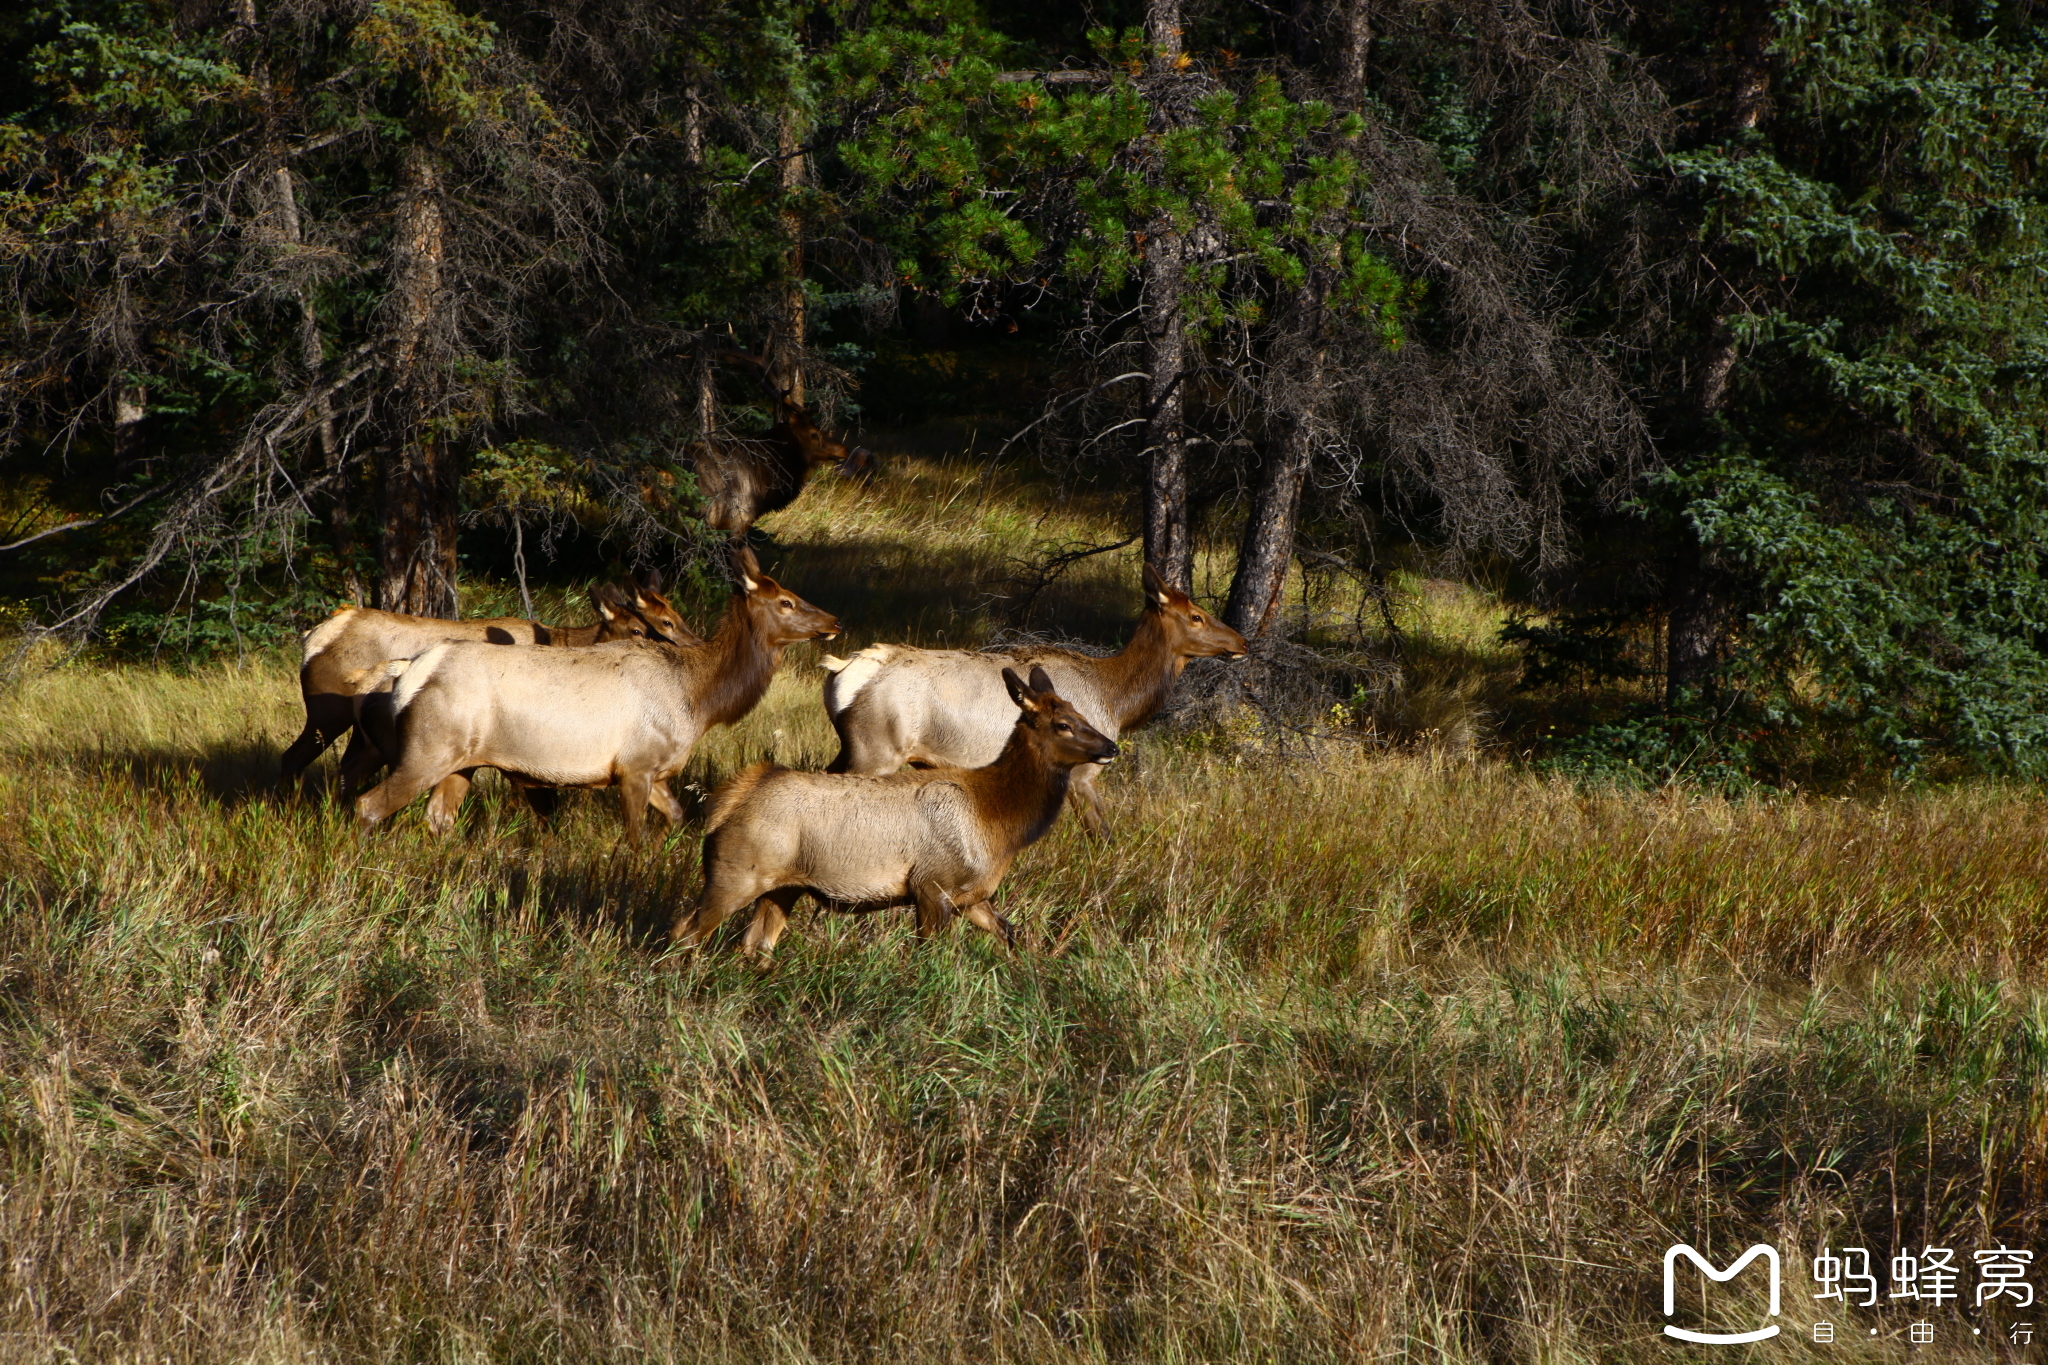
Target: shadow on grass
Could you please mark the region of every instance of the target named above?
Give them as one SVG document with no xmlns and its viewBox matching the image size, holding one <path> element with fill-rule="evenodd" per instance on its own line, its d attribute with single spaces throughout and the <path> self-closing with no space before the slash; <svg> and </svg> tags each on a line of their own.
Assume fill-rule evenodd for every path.
<svg viewBox="0 0 2048 1365">
<path fill-rule="evenodd" d="M 26 771 L 67 772 L 85 780 L 136 788 L 166 796 L 189 794 L 195 787 L 223 806 L 233 807 L 256 801 L 290 799 L 279 784 L 280 749 L 269 743 L 246 741 L 218 741 L 193 750 L 155 746 L 122 750 L 40 747 L 17 751 L 10 759 Z"/>
<path fill-rule="evenodd" d="M 959 549 L 937 553 L 906 539 L 882 541 L 820 541 L 776 547 L 777 562 L 769 570 L 808 598 L 839 616 L 851 635 L 863 641 L 900 640 L 975 649 L 1002 626 L 1022 561 L 994 551 Z M 1032 610 L 1029 628 L 1105 646 L 1121 646 L 1142 610 L 1142 594 L 1134 570 L 1128 583 L 1096 573 L 1073 573 L 1042 590 Z"/>
</svg>

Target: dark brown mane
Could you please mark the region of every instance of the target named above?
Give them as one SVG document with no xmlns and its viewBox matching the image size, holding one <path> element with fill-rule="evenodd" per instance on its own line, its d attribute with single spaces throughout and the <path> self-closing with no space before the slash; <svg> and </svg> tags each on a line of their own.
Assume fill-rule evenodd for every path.
<svg viewBox="0 0 2048 1365">
<path fill-rule="evenodd" d="M 728 724 L 747 714 L 766 692 L 779 662 L 781 648 L 764 643 L 747 591 L 735 591 L 715 632 L 705 644 L 690 649 L 698 670 L 708 669 L 710 686 L 701 703 L 708 724 Z"/>
<path fill-rule="evenodd" d="M 1071 769 L 1050 764 L 1044 755 L 1043 734 L 1034 728 L 1023 712 L 996 762 L 979 773 L 986 811 L 998 823 L 1020 829 L 1019 847 L 1034 843 L 1051 829 L 1065 801 L 1072 776 Z"/>
<path fill-rule="evenodd" d="M 1115 701 L 1119 705 L 1118 726 L 1125 730 L 1139 728 L 1160 709 L 1187 662 L 1173 649 L 1163 612 L 1150 601 L 1125 648 L 1112 658 L 1107 670 Z"/>
</svg>

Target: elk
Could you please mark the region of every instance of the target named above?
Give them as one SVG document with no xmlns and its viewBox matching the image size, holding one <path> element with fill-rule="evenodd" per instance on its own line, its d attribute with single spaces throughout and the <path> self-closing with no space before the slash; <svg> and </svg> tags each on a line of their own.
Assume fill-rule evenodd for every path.
<svg viewBox="0 0 2048 1365">
<path fill-rule="evenodd" d="M 864 448 L 850 448 L 818 427 L 803 406 L 791 400 L 791 389 L 775 387 L 766 358 L 726 351 L 721 357 L 753 372 L 776 403 L 777 422 L 764 437 L 701 441 L 688 446 L 685 459 L 697 476 L 704 523 L 737 539 L 744 538 L 757 518 L 790 505 L 801 492 L 812 471 L 829 464 L 848 477 L 863 474 L 872 469 L 873 455 Z"/>
<path fill-rule="evenodd" d="M 433 787 L 427 822 L 439 834 L 450 830 L 475 769 L 492 766 L 521 786 L 620 786 L 628 842 L 640 846 L 644 809 L 651 804 L 674 825 L 684 814 L 665 782 L 682 768 L 705 730 L 741 719 L 765 694 L 786 645 L 839 634 L 839 622 L 762 573 L 750 548 L 735 550 L 738 581 L 723 620 L 709 640 L 692 646 L 631 640 L 584 648 L 503 651 L 467 640 L 436 645 L 409 665 L 392 693 L 399 760 L 384 782 L 356 802 L 363 826 L 373 826 Z"/>
<path fill-rule="evenodd" d="M 1145 611 L 1124 650 L 1110 657 L 1093 657 L 1054 647 L 1029 647 L 987 652 L 929 650 L 890 644 L 872 645 L 847 659 L 825 656 L 824 704 L 842 745 L 828 772 L 886 774 L 904 765 L 974 767 L 992 762 L 1005 743 L 1010 717 L 1001 677 L 1003 669 L 1043 666 L 1060 691 L 1098 731 L 1114 740 L 1153 717 L 1190 660 L 1205 657 L 1244 658 L 1247 641 L 1235 630 L 1211 616 L 1147 565 L 1144 569 Z M 1091 836 L 1108 837 L 1094 769 L 1082 769 L 1068 793 Z"/>
<path fill-rule="evenodd" d="M 693 912 L 677 915 L 670 936 L 676 946 L 697 947 L 732 913 L 750 902 L 760 903 L 741 947 L 748 956 L 770 957 L 792 907 L 807 892 L 835 911 L 863 911 L 914 905 L 918 936 L 929 937 L 958 914 L 1014 948 L 1015 931 L 989 901 L 1019 852 L 1052 828 L 1077 771 L 1092 774 L 1118 757 L 1118 746 L 1057 693 L 1045 667 L 1033 667 L 1028 682 L 1005 666 L 999 676 L 1016 710 L 1008 737 L 994 763 L 968 770 L 946 768 L 872 776 L 794 771 L 763 762 L 743 771 L 712 796 L 703 848 L 704 886 Z"/>
<path fill-rule="evenodd" d="M 474 640 L 499 645 L 586 646 L 603 640 L 644 637 L 692 644 L 700 640 L 660 593 L 661 577 L 658 572 L 630 579 L 630 594 L 608 584 L 592 588 L 591 601 L 597 620 L 588 626 L 559 627 L 519 618 L 493 618 L 458 621 L 412 616 L 352 606 L 342 608 L 305 635 L 300 676 L 307 719 L 301 734 L 281 757 L 281 779 L 289 787 L 329 746 L 345 734 L 352 735 L 341 766 L 343 791 L 386 761 L 378 747 L 356 727 L 365 696 L 390 687 L 390 662 L 414 658 L 434 645 L 451 640 Z"/>
</svg>

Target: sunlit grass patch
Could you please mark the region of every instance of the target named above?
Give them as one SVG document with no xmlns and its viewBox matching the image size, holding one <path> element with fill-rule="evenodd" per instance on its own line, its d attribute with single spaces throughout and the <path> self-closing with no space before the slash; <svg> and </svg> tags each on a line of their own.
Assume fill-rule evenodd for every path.
<svg viewBox="0 0 2048 1365">
<path fill-rule="evenodd" d="M 304 795 L 277 790 L 276 756 L 301 723 L 291 657 L 181 668 L 75 666 L 31 677 L 0 701 L 0 1352 L 27 1359 L 1210 1360 L 1666 1360 L 1654 1270 L 1671 1240 L 1810 1248 L 1944 1236 L 1960 1247 L 2038 1241 L 2048 1160 L 2048 804 L 2033 790 L 1982 786 L 1861 800 L 1594 791 L 1444 745 L 1276 744 L 1253 723 L 1215 735 L 1141 731 L 1106 781 L 1112 843 L 1065 823 L 1020 858 L 999 899 L 1025 941 L 1014 957 L 971 930 L 917 944 L 906 911 L 854 917 L 800 908 L 770 970 L 730 950 L 670 953 L 661 931 L 698 888 L 696 825 L 625 850 L 614 792 L 571 793 L 547 827 L 488 774 L 447 840 L 408 810 L 365 837 L 316 776 Z M 792 587 L 881 637 L 980 641 L 991 622 L 961 585 L 920 580 L 912 527 L 987 576 L 1019 552 L 1016 526 L 972 509 L 972 470 L 937 465 L 876 489 L 827 482 L 774 524 Z M 816 768 L 837 750 L 818 701 L 820 646 L 795 648 L 758 709 L 705 739 L 680 783 L 701 793 L 758 758 Z M 1395 600 L 1412 659 L 1498 661 L 1487 595 L 1418 584 Z M 1105 645 L 1137 611 L 1134 557 L 1085 560 L 1048 606 Z M 1100 535 L 1100 514 L 1005 486 L 995 498 L 1051 535 Z M 1788 1335 L 1813 1315 L 1788 1278 Z M 1887 1359 L 1861 1340 L 1828 1359 Z"/>
</svg>

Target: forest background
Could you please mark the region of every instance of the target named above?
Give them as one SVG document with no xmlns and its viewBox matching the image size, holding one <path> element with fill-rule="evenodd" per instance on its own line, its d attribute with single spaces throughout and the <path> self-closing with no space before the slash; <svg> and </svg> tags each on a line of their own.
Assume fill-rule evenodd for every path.
<svg viewBox="0 0 2048 1365">
<path fill-rule="evenodd" d="M 719 353 L 767 353 L 777 382 L 838 426 L 898 432 L 949 419 L 995 461 L 1035 461 L 1065 486 L 1122 491 L 1147 556 L 1185 585 L 1203 554 L 1223 567 L 1203 580 L 1272 668 L 1308 666 L 1313 711 L 1362 717 L 1402 673 L 1392 615 L 1357 611 L 1349 633 L 1286 594 L 1287 573 L 1342 579 L 1370 603 L 1425 575 L 1484 582 L 1500 596 L 1528 690 L 1554 699 L 1493 717 L 1512 746 L 1585 771 L 1742 784 L 2037 771 L 2048 709 L 2041 463 L 2043 38 L 2030 5 L 1447 3 L 748 4 L 82 1 L 12 8 L 0 25 L 0 225 L 10 294 L 0 337 L 0 593 L 23 636 L 182 656 L 285 640 L 343 600 L 452 615 L 465 579 L 566 584 L 618 565 L 707 566 L 688 445 L 766 426 L 770 408 Z"/>
<path fill-rule="evenodd" d="M 1667 1314 L 1657 1271 L 1677 1240 L 1725 1265 L 1757 1241 L 1783 1254 L 1783 1333 L 1752 1358 L 1896 1361 L 1927 1308 L 1937 1359 L 2032 1359 L 2039 1306 L 1980 1297 L 1977 1252 L 2048 1251 L 2048 802 L 2042 798 L 2042 32 L 2026 4 L 1071 3 L 79 2 L 1 7 L 0 634 L 0 1358 L 31 1360 L 1665 1361 L 1691 1358 L 1663 1327 L 1753 1328 L 1765 1295 L 1703 1281 Z M 569 620 L 592 579 L 659 566 L 700 626 L 725 589 L 697 508 L 691 445 L 764 431 L 768 396 L 728 352 L 765 357 L 774 382 L 881 457 L 864 483 L 823 474 L 755 536 L 768 569 L 869 640 L 981 645 L 998 628 L 1110 644 L 1129 623 L 1142 553 L 1253 637 L 1247 662 L 1200 661 L 1106 779 L 1113 842 L 1057 825 L 1002 889 L 1020 950 L 962 933 L 913 944 L 903 915 L 798 914 L 773 967 L 669 951 L 661 930 L 699 885 L 697 822 L 634 854 L 607 792 L 576 794 L 543 826 L 491 778 L 445 840 L 408 815 L 364 837 L 320 768 L 303 795 L 279 789 L 278 752 L 301 725 L 295 635 L 342 602 Z M 827 763 L 816 646 L 797 646 L 752 714 L 707 736 L 675 786 L 689 805 L 748 762 Z M 1866 1249 L 1879 1274 L 1941 1248 L 1965 1271 L 1956 1302 L 1820 1300 L 1808 1271 L 1826 1247 Z"/>
</svg>

